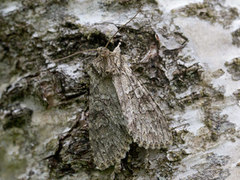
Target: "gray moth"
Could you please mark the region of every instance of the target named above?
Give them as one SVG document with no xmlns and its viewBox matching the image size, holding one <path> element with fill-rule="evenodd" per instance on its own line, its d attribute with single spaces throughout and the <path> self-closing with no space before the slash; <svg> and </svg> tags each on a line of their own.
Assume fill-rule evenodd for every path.
<svg viewBox="0 0 240 180">
<path fill-rule="evenodd" d="M 120 44 L 112 52 L 106 48 L 102 47 L 98 48 L 98 57 L 93 62 L 89 71 L 90 81 L 89 114 L 89 136 L 94 158 L 94 162 L 98 169 L 103 170 L 112 165 L 118 164 L 126 155 L 129 150 L 129 146 L 133 141 L 141 147 L 153 149 L 159 149 L 164 146 L 165 147 L 171 144 L 172 136 L 166 119 L 162 111 L 148 90 L 134 74 L 129 66 L 125 57 L 121 55 Z"/>
</svg>

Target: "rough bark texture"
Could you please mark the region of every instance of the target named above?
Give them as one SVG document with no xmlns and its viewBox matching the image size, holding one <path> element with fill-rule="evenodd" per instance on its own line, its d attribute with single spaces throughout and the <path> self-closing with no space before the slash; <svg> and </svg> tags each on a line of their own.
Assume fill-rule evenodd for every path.
<svg viewBox="0 0 240 180">
<path fill-rule="evenodd" d="M 114 179 L 238 179 L 240 155 L 237 151 L 240 147 L 239 132 L 240 70 L 239 27 L 235 28 L 235 20 L 239 19 L 239 9 L 227 5 L 227 1 L 206 0 L 198 3 L 184 4 L 169 11 L 165 10 L 164 2 L 148 0 L 135 1 L 97 0 L 92 2 L 79 0 L 66 1 L 62 0 L 12 1 L 5 0 L 0 6 L 0 179 Z M 141 13 L 125 26 L 121 26 L 134 16 L 141 7 Z M 203 36 L 196 38 L 195 31 L 203 32 Z M 211 45 L 212 49 L 203 49 L 201 42 L 207 47 Z M 61 59 L 79 51 L 78 55 Z M 213 42 L 208 43 L 211 36 L 216 37 Z M 103 48 L 109 40 L 108 49 Z M 120 31 L 112 38 L 118 29 Z"/>
</svg>

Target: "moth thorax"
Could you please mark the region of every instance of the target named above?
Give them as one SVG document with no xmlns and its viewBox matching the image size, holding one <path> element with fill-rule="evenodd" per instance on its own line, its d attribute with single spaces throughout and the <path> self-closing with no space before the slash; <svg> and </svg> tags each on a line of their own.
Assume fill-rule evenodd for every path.
<svg viewBox="0 0 240 180">
<path fill-rule="evenodd" d="M 99 47 L 98 49 L 97 47 L 98 56 L 103 58 L 108 56 L 110 53 L 110 51 L 105 47 Z"/>
<path fill-rule="evenodd" d="M 107 76 L 111 75 L 115 72 L 116 66 L 114 63 L 114 54 L 106 48 L 105 47 L 101 47 L 99 48 L 98 49 L 98 57 L 95 62 L 94 64 L 95 68 L 98 72 L 100 74 L 103 76 Z"/>
</svg>

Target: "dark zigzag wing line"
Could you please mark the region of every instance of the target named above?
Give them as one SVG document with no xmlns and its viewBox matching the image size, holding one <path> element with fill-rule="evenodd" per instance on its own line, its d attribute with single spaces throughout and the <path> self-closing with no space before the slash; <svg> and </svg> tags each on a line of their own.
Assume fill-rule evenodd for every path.
<svg viewBox="0 0 240 180">
<path fill-rule="evenodd" d="M 89 133 L 91 146 L 93 153 L 95 163 L 98 169 L 103 170 L 116 163 L 118 163 L 125 157 L 126 153 L 129 149 L 129 145 L 131 142 L 131 138 L 128 133 L 126 129 L 126 122 L 124 121 L 117 95 L 114 87 L 112 83 L 112 78 L 100 78 L 96 72 L 92 71 L 90 75 L 91 78 L 90 83 L 89 111 Z"/>
<path fill-rule="evenodd" d="M 118 75 L 113 76 L 113 83 L 115 87 L 120 103 L 124 117 L 128 123 L 127 127 L 128 127 L 129 132 L 133 138 L 134 142 L 145 148 L 158 149 L 164 146 L 171 144 L 172 140 L 171 131 L 170 133 L 168 125 L 166 119 L 158 104 L 154 100 L 147 88 L 142 85 L 140 81 L 133 74 L 131 70 L 123 58 L 122 61 L 121 70 Z"/>
</svg>

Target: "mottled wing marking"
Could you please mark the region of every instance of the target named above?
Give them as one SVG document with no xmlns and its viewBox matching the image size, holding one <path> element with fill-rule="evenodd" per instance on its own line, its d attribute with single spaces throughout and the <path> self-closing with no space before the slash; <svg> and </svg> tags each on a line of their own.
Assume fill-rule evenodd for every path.
<svg viewBox="0 0 240 180">
<path fill-rule="evenodd" d="M 131 143 L 131 139 L 126 129 L 126 125 L 122 114 L 121 109 L 115 89 L 112 83 L 111 77 L 101 77 L 93 67 L 89 73 L 91 78 L 90 82 L 89 113 L 89 131 L 90 141 L 94 157 L 94 161 L 98 169 L 102 170 L 107 168 L 110 166 L 121 162 L 119 161 L 125 157 L 126 153 L 129 149 L 129 144 Z"/>
<path fill-rule="evenodd" d="M 120 63 L 116 61 L 121 61 L 121 63 L 118 67 L 118 73 L 113 76 L 113 83 L 115 87 L 124 117 L 128 124 L 127 128 L 134 141 L 144 148 L 149 148 L 154 149 L 171 144 L 172 138 L 171 133 L 169 130 L 168 124 L 166 119 L 158 104 L 155 101 L 151 94 L 147 89 L 137 78 L 132 72 L 126 61 L 123 56 L 120 55 L 120 49 L 118 46 L 114 51 L 116 57 L 115 61 L 118 65 Z"/>
</svg>

